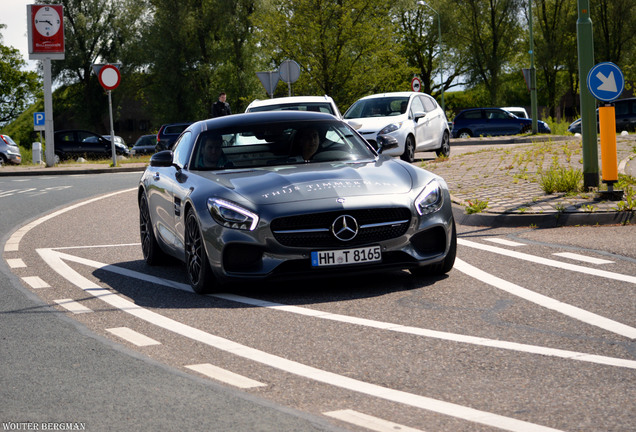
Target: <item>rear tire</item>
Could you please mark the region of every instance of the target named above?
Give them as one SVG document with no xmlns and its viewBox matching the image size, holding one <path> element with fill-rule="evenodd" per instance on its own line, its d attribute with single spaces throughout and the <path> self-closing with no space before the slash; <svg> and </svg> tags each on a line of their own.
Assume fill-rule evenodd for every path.
<svg viewBox="0 0 636 432">
<path fill-rule="evenodd" d="M 470 138 L 473 136 L 471 132 L 468 130 L 463 130 L 459 132 L 458 137 L 458 138 L 465 139 Z"/>
<path fill-rule="evenodd" d="M 167 262 L 167 256 L 161 249 L 155 237 L 152 225 L 147 198 L 145 192 L 141 196 L 139 203 L 140 215 L 140 235 L 143 255 L 145 262 L 149 265 L 154 266 Z"/>
<path fill-rule="evenodd" d="M 436 150 L 436 155 L 439 157 L 449 157 L 451 152 L 450 145 L 449 136 L 448 132 L 445 131 L 443 135 L 439 149 Z"/>
</svg>

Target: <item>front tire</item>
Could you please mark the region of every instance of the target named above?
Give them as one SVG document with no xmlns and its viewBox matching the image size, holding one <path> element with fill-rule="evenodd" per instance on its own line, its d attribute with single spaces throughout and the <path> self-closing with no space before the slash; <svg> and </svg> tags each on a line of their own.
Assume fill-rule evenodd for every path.
<svg viewBox="0 0 636 432">
<path fill-rule="evenodd" d="M 415 146 L 415 142 L 413 136 L 409 135 L 406 139 L 404 152 L 401 156 L 402 160 L 407 161 L 405 162 L 412 163 L 414 160 Z"/>
<path fill-rule="evenodd" d="M 215 282 L 205 249 L 204 241 L 195 212 L 190 208 L 186 216 L 185 237 L 185 246 L 186 270 L 188 281 L 195 292 L 199 294 L 206 294 L 212 292 Z"/>
</svg>

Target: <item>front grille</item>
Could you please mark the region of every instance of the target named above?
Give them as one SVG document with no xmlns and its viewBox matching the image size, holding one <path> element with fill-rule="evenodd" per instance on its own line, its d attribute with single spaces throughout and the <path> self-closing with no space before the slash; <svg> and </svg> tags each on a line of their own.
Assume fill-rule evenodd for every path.
<svg viewBox="0 0 636 432">
<path fill-rule="evenodd" d="M 271 228 L 276 239 L 282 245 L 292 247 L 310 247 L 315 248 L 353 246 L 383 241 L 401 236 L 407 231 L 411 218 L 411 211 L 406 208 L 377 208 L 375 209 L 344 210 L 332 212 L 318 213 L 278 218 L 272 221 Z M 340 215 L 348 215 L 355 218 L 359 227 L 359 232 L 355 238 L 345 242 L 336 238 L 331 231 L 331 226 Z"/>
</svg>

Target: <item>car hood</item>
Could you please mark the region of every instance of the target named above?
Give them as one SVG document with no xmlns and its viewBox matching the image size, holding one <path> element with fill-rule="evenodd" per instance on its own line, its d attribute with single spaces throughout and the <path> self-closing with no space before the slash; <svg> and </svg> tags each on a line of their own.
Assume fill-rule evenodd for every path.
<svg viewBox="0 0 636 432">
<path fill-rule="evenodd" d="M 382 117 L 358 118 L 354 119 L 350 119 L 346 120 L 349 125 L 360 132 L 378 132 L 386 126 L 393 123 L 397 123 L 405 121 L 408 117 L 405 115 L 398 115 L 400 116 Z"/>
<path fill-rule="evenodd" d="M 391 159 L 380 158 L 376 160 L 356 163 L 328 162 L 303 165 L 269 167 L 247 170 L 232 170 L 206 173 L 202 174 L 229 190 L 240 195 L 245 199 L 257 205 L 262 205 L 329 198 L 340 198 L 360 196 L 403 194 L 410 192 L 413 186 L 413 180 L 407 168 L 398 161 Z"/>
</svg>

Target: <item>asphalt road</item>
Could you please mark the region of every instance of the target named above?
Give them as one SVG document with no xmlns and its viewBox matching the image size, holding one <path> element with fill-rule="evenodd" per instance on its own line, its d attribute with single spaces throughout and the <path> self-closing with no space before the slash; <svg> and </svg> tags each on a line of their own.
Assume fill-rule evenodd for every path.
<svg viewBox="0 0 636 432">
<path fill-rule="evenodd" d="M 5 251 L 0 264 L 0 287 L 2 298 L 0 305 L 0 430 L 40 430 L 66 427 L 73 430 L 104 431 L 218 430 L 229 431 L 329 431 L 340 430 L 324 420 L 218 384 L 169 366 L 102 336 L 45 302 L 18 277 L 12 273 L 10 257 L 13 253 Z M 53 210 L 59 210 L 90 197 L 136 186 L 139 173 L 70 176 L 6 177 L 0 179 L 0 237 L 4 246 L 11 232 Z M 114 215 L 111 209 L 97 208 L 91 213 L 89 225 L 80 226 L 72 218 L 53 225 L 44 225 L 40 239 L 48 243 L 72 240 L 78 244 L 90 244 L 96 232 L 108 235 L 136 227 L 136 216 L 133 211 L 123 215 Z M 45 280 L 50 272 L 42 268 Z"/>
<path fill-rule="evenodd" d="M 1 338 L 2 376 L 0 422 L 80 422 L 89 430 L 319 430 L 488 431 L 495 430 L 630 431 L 636 423 L 636 226 L 578 227 L 543 230 L 459 226 L 458 262 L 446 278 L 415 278 L 404 271 L 364 278 L 233 286 L 224 294 L 199 297 L 188 290 L 180 263 L 152 269 L 142 264 L 137 222 L 134 187 L 139 174 L 61 177 L 39 184 L 34 180 L 0 179 L 4 251 L 0 279 L 3 292 Z M 58 188 L 38 196 L 38 203 L 24 204 L 48 183 Z M 78 206 L 81 195 L 101 198 Z M 60 210 L 54 217 L 45 218 L 49 209 Z M 4 208 L 12 208 L 6 222 Z"/>
</svg>

